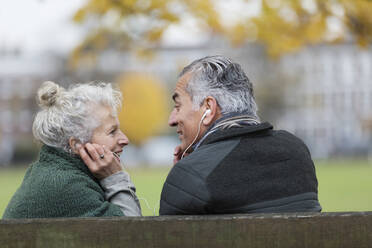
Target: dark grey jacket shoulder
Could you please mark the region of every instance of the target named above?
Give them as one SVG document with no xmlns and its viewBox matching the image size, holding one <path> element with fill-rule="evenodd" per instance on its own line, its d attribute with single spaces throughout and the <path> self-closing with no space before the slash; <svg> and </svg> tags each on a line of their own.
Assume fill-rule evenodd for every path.
<svg viewBox="0 0 372 248">
<path fill-rule="evenodd" d="M 269 123 L 257 125 L 216 131 L 207 137 L 198 149 L 175 165 L 170 172 L 163 187 L 160 205 L 160 215 L 181 214 L 208 214 L 231 213 L 278 212 L 301 211 L 321 211 L 317 196 L 317 182 L 314 165 L 307 147 L 300 139 L 285 131 L 274 131 Z"/>
</svg>

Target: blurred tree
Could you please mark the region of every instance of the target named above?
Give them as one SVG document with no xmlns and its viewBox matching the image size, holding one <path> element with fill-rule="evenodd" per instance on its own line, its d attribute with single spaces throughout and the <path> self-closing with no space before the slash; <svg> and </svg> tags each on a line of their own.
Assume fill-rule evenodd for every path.
<svg viewBox="0 0 372 248">
<path fill-rule="evenodd" d="M 142 55 L 148 55 L 153 45 L 159 42 L 164 32 L 170 24 L 179 23 L 182 17 L 188 15 L 203 22 L 205 27 L 221 31 L 222 29 L 219 19 L 220 19 L 212 4 L 213 0 L 89 0 L 84 6 L 75 13 L 74 20 L 78 23 L 85 23 L 90 26 L 88 34 L 85 39 L 73 52 L 71 61 L 73 65 L 81 61 L 89 63 L 96 58 L 98 54 L 106 49 L 133 49 Z"/>
<path fill-rule="evenodd" d="M 254 24 L 257 30 L 257 39 L 267 45 L 268 53 L 273 56 L 277 56 L 287 52 L 295 51 L 306 45 L 324 42 L 338 42 L 348 38 L 352 39 L 359 45 L 363 47 L 367 46 L 372 40 L 372 15 L 370 15 L 372 8 L 372 1 L 370 0 L 282 0 L 262 0 L 262 8 L 260 16 L 250 19 Z"/>
<path fill-rule="evenodd" d="M 120 77 L 118 81 L 123 97 L 123 107 L 119 115 L 119 119 L 122 130 L 128 137 L 131 143 L 136 145 L 140 145 L 148 138 L 156 134 L 164 128 L 168 112 L 167 98 L 166 90 L 153 76 L 139 73 L 129 73 L 131 74 L 126 74 Z"/>
<path fill-rule="evenodd" d="M 160 41 L 165 30 L 172 24 L 177 24 L 186 18 L 193 18 L 199 22 L 201 28 L 208 32 L 218 33 L 224 35 L 231 40 L 233 44 L 238 45 L 248 40 L 256 40 L 266 45 L 267 51 L 271 56 L 279 56 L 284 53 L 295 51 L 306 45 L 324 42 L 336 42 L 351 38 L 362 47 L 368 45 L 372 40 L 372 0 L 235 0 L 230 0 L 229 3 L 242 2 L 241 12 L 245 12 L 244 2 L 249 3 L 256 2 L 260 3 L 260 10 L 257 15 L 252 16 L 236 15 L 234 23 L 223 21 L 222 14 L 225 10 L 218 7 L 222 0 L 88 0 L 86 4 L 74 14 L 74 20 L 78 23 L 85 23 L 89 30 L 87 37 L 74 51 L 71 57 L 72 64 L 81 61 L 91 61 L 101 52 L 107 49 L 134 49 L 141 53 L 146 55 L 149 50 Z"/>
</svg>

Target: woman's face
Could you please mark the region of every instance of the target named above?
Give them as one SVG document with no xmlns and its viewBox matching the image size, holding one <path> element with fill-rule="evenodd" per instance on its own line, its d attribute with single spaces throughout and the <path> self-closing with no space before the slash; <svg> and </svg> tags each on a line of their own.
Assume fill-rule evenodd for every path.
<svg viewBox="0 0 372 248">
<path fill-rule="evenodd" d="M 119 155 L 123 152 L 123 147 L 129 144 L 129 141 L 125 134 L 120 130 L 119 122 L 117 116 L 114 116 L 110 107 L 104 106 L 101 106 L 94 108 L 94 113 L 100 121 L 100 125 L 93 131 L 93 135 L 90 143 L 95 143 L 104 146 L 109 150 Z"/>
</svg>

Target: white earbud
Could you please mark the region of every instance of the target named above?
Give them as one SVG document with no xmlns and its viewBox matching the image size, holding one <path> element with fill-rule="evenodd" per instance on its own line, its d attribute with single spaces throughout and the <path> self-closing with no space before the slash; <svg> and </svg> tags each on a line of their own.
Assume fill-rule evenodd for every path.
<svg viewBox="0 0 372 248">
<path fill-rule="evenodd" d="M 208 108 L 204 113 L 201 119 L 202 121 L 206 116 L 207 115 L 211 113 L 211 112 L 210 108 L 209 110 Z"/>
</svg>

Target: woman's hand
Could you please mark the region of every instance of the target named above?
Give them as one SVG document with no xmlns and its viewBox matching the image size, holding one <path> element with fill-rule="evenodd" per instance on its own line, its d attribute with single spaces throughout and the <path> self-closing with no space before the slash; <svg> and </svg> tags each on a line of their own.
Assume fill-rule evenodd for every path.
<svg viewBox="0 0 372 248">
<path fill-rule="evenodd" d="M 79 152 L 80 156 L 88 168 L 95 177 L 100 180 L 105 178 L 122 170 L 120 163 L 120 161 L 112 152 L 108 150 L 103 146 L 96 144 L 87 143 L 79 148 Z"/>
</svg>

